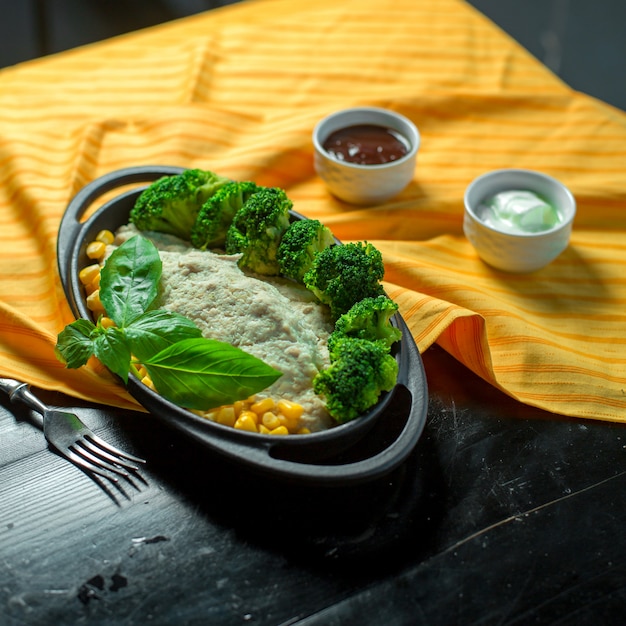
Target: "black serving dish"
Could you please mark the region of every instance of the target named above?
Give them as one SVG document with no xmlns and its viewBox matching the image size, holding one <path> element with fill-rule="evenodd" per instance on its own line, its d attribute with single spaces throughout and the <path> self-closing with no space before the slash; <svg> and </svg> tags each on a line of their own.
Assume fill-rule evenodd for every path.
<svg viewBox="0 0 626 626">
<path fill-rule="evenodd" d="M 250 469 L 280 479 L 322 485 L 347 485 L 370 481 L 388 474 L 406 459 L 419 439 L 426 419 L 427 405 L 427 385 L 421 357 L 412 337 L 400 315 L 395 315 L 393 321 L 402 331 L 402 338 L 394 347 L 399 366 L 398 383 L 391 392 L 383 394 L 378 404 L 361 417 L 323 432 L 297 436 L 278 437 L 241 431 L 209 421 L 169 402 L 131 376 L 127 385 L 128 392 L 156 418 L 198 440 L 208 449 Z M 96 180 L 84 187 L 69 204 L 59 227 L 57 250 L 59 272 L 68 301 L 76 318 L 92 319 L 78 275 L 83 267 L 91 262 L 85 254 L 86 245 L 103 229 L 115 230 L 127 222 L 130 211 L 137 197 L 147 184 L 163 176 L 181 173 L 183 168 L 164 166 L 144 166 L 115 171 Z M 102 195 L 119 188 L 121 193 L 105 203 L 84 220 L 89 209 Z M 293 211 L 292 219 L 307 219 Z"/>
</svg>

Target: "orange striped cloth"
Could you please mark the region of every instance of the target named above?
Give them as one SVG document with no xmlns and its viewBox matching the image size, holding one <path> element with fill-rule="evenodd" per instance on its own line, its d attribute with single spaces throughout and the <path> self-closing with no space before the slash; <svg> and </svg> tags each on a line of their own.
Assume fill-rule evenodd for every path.
<svg viewBox="0 0 626 626">
<path fill-rule="evenodd" d="M 422 352 L 435 342 L 490 383 L 524 403 L 569 416 L 621 421 L 626 420 L 626 114 L 572 90 L 470 6 L 459 0 L 254 0 L 0 71 L 0 373 L 86 399 L 121 406 L 135 406 L 124 390 L 99 369 L 66 370 L 56 361 L 53 350 L 57 333 L 72 319 L 60 285 L 55 263 L 56 232 L 65 207 L 82 185 L 112 170 L 134 165 L 167 164 L 210 169 L 227 176 L 286 188 L 298 212 L 323 220 L 343 240 L 370 240 L 384 253 L 388 293 L 397 300 Z M 463 194 L 471 179 L 489 170 L 504 167 L 536 169 L 558 178 L 573 191 L 579 206 L 570 247 L 549 267 L 530 275 L 507 275 L 484 266 L 462 234 Z M 311 133 L 316 121 L 333 110 L 354 105 L 373 105 L 391 108 L 411 118 L 421 130 L 422 140 L 414 182 L 398 197 L 380 206 L 354 208 L 331 198 L 314 172 Z"/>
</svg>

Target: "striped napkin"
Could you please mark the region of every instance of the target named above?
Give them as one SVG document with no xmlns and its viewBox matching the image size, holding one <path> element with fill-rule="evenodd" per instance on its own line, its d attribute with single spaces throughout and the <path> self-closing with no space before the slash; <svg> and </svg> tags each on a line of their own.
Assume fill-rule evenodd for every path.
<svg viewBox="0 0 626 626">
<path fill-rule="evenodd" d="M 72 319 L 56 270 L 56 233 L 66 205 L 81 187 L 101 175 L 127 166 L 164 164 L 211 169 L 225 176 L 285 188 L 300 213 L 324 221 L 341 240 L 370 240 L 382 251 L 386 265 L 386 288 L 398 302 L 422 353 L 435 342 L 481 377 L 523 403 L 568 416 L 626 421 L 626 114 L 569 88 L 473 8 L 459 0 L 253 0 L 0 71 L 0 373 L 89 400 L 128 408 L 137 404 L 97 363 L 77 371 L 64 370 L 53 354 L 57 334 Z M 462 234 L 463 193 L 473 177 L 502 166 L 532 169 L 554 176 L 570 188 L 579 204 L 570 247 L 548 267 L 527 276 L 495 271 L 481 262 Z M 382 205 L 356 208 L 332 198 L 314 172 L 311 133 L 316 122 L 331 111 L 355 105 L 385 106 L 412 118 L 423 136 L 414 180 L 401 195 Z"/>
</svg>

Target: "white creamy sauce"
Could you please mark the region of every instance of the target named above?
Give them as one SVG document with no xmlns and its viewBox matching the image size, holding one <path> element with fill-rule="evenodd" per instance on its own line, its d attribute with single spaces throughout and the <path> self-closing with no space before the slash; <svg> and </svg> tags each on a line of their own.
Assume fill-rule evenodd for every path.
<svg viewBox="0 0 626 626">
<path fill-rule="evenodd" d="M 510 190 L 500 192 L 484 200 L 478 208 L 479 216 L 484 223 L 498 230 L 511 233 L 531 233 L 549 230 L 562 220 L 556 208 L 536 193 L 524 190 Z"/>
<path fill-rule="evenodd" d="M 271 396 L 277 399 L 283 398 L 302 404 L 305 410 L 301 424 L 313 432 L 328 428 L 333 424 L 321 399 L 312 391 L 311 382 L 316 373 L 329 365 L 327 339 L 333 327 L 328 308 L 318 303 L 312 293 L 303 286 L 279 277 L 257 277 L 243 272 L 237 265 L 238 255 L 227 255 L 198 250 L 176 237 L 164 234 L 141 232 L 143 236 L 151 240 L 158 248 L 163 266 L 159 308 L 176 312 L 194 321 L 205 337 L 230 343 L 261 359 L 284 374 L 273 385 L 256 396 L 261 397 Z M 117 230 L 115 245 L 119 245 L 140 232 L 132 225 L 126 225 Z"/>
</svg>

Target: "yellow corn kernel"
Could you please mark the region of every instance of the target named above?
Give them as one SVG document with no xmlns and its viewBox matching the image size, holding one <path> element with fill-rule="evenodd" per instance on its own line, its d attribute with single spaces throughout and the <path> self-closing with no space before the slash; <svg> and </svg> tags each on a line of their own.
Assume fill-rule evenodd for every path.
<svg viewBox="0 0 626 626">
<path fill-rule="evenodd" d="M 98 273 L 99 274 L 95 275 L 92 281 L 84 286 L 85 292 L 88 296 L 89 295 L 98 289 L 99 289 L 100 283 L 100 274 Z"/>
<path fill-rule="evenodd" d="M 153 382 L 149 376 L 144 376 L 141 380 L 142 383 L 146 386 L 153 390 L 156 390 Z"/>
<path fill-rule="evenodd" d="M 258 425 L 259 420 L 259 416 L 255 413 L 249 410 L 243 410 L 239 416 L 239 418 L 242 417 L 246 417 L 246 418 L 251 420 L 256 424 Z"/>
<path fill-rule="evenodd" d="M 93 283 L 94 277 L 100 274 L 100 267 L 97 263 L 86 266 L 80 270 L 79 275 L 79 279 L 83 285 L 87 285 Z"/>
<path fill-rule="evenodd" d="M 217 422 L 217 420 L 219 412 L 218 410 L 210 410 L 212 411 L 198 412 L 198 414 L 199 414 L 206 419 L 215 422 Z"/>
<path fill-rule="evenodd" d="M 234 402 L 233 406 L 235 414 L 238 417 L 247 407 L 247 402 L 242 400 L 241 400 Z"/>
<path fill-rule="evenodd" d="M 288 431 L 292 432 L 296 432 L 299 426 L 299 423 L 297 419 L 291 419 L 280 413 L 277 417 L 281 425 L 285 427 Z"/>
<path fill-rule="evenodd" d="M 87 256 L 92 259 L 100 259 L 103 257 L 106 250 L 106 244 L 100 241 L 92 241 L 87 245 L 86 252 Z"/>
<path fill-rule="evenodd" d="M 307 434 L 311 432 L 308 428 L 300 426 L 299 419 L 305 409 L 299 404 L 285 400 L 276 401 L 272 398 L 265 398 L 259 399 L 254 395 L 244 400 L 237 401 L 232 404 L 218 407 L 209 411 L 193 411 L 206 419 L 234 428 L 267 435 L 268 434 L 281 436 L 293 434 Z M 278 407 L 282 408 L 283 412 L 278 412 Z"/>
<path fill-rule="evenodd" d="M 282 399 L 277 402 L 277 407 L 281 414 L 288 418 L 288 419 L 295 420 L 299 419 L 302 415 L 304 411 L 304 407 L 296 403 L 284 399 Z"/>
<path fill-rule="evenodd" d="M 217 415 L 216 421 L 221 424 L 232 427 L 235 426 L 236 421 L 237 417 L 233 406 L 224 406 L 219 409 Z"/>
<path fill-rule="evenodd" d="M 106 316 L 102 316 L 100 320 L 100 325 L 104 328 L 108 328 L 113 327 L 115 326 L 115 322 L 110 318 Z M 146 373 L 144 368 L 140 368 L 140 372 L 143 369 L 143 374 L 145 374 Z"/>
<path fill-rule="evenodd" d="M 288 435 L 289 433 L 288 429 L 284 426 L 280 426 L 270 431 L 269 435 Z"/>
<path fill-rule="evenodd" d="M 104 311 L 103 305 L 100 300 L 100 294 L 99 289 L 93 292 L 86 298 L 86 302 L 87 306 L 91 311 L 96 312 L 100 312 Z"/>
<path fill-rule="evenodd" d="M 235 429 L 245 430 L 251 432 L 258 432 L 257 423 L 252 417 L 253 413 L 249 411 L 244 411 L 237 419 L 234 425 Z"/>
<path fill-rule="evenodd" d="M 275 414 L 269 411 L 268 411 L 263 414 L 261 418 L 261 422 L 264 426 L 270 430 L 277 428 L 282 425 L 279 417 Z"/>
<path fill-rule="evenodd" d="M 105 245 L 113 243 L 115 238 L 114 234 L 109 230 L 104 229 L 100 231 L 95 238 L 96 241 L 104 243 Z"/>
<path fill-rule="evenodd" d="M 271 397 L 267 397 L 255 402 L 250 406 L 250 410 L 260 416 L 269 411 L 272 411 L 275 407 L 275 401 Z"/>
</svg>

